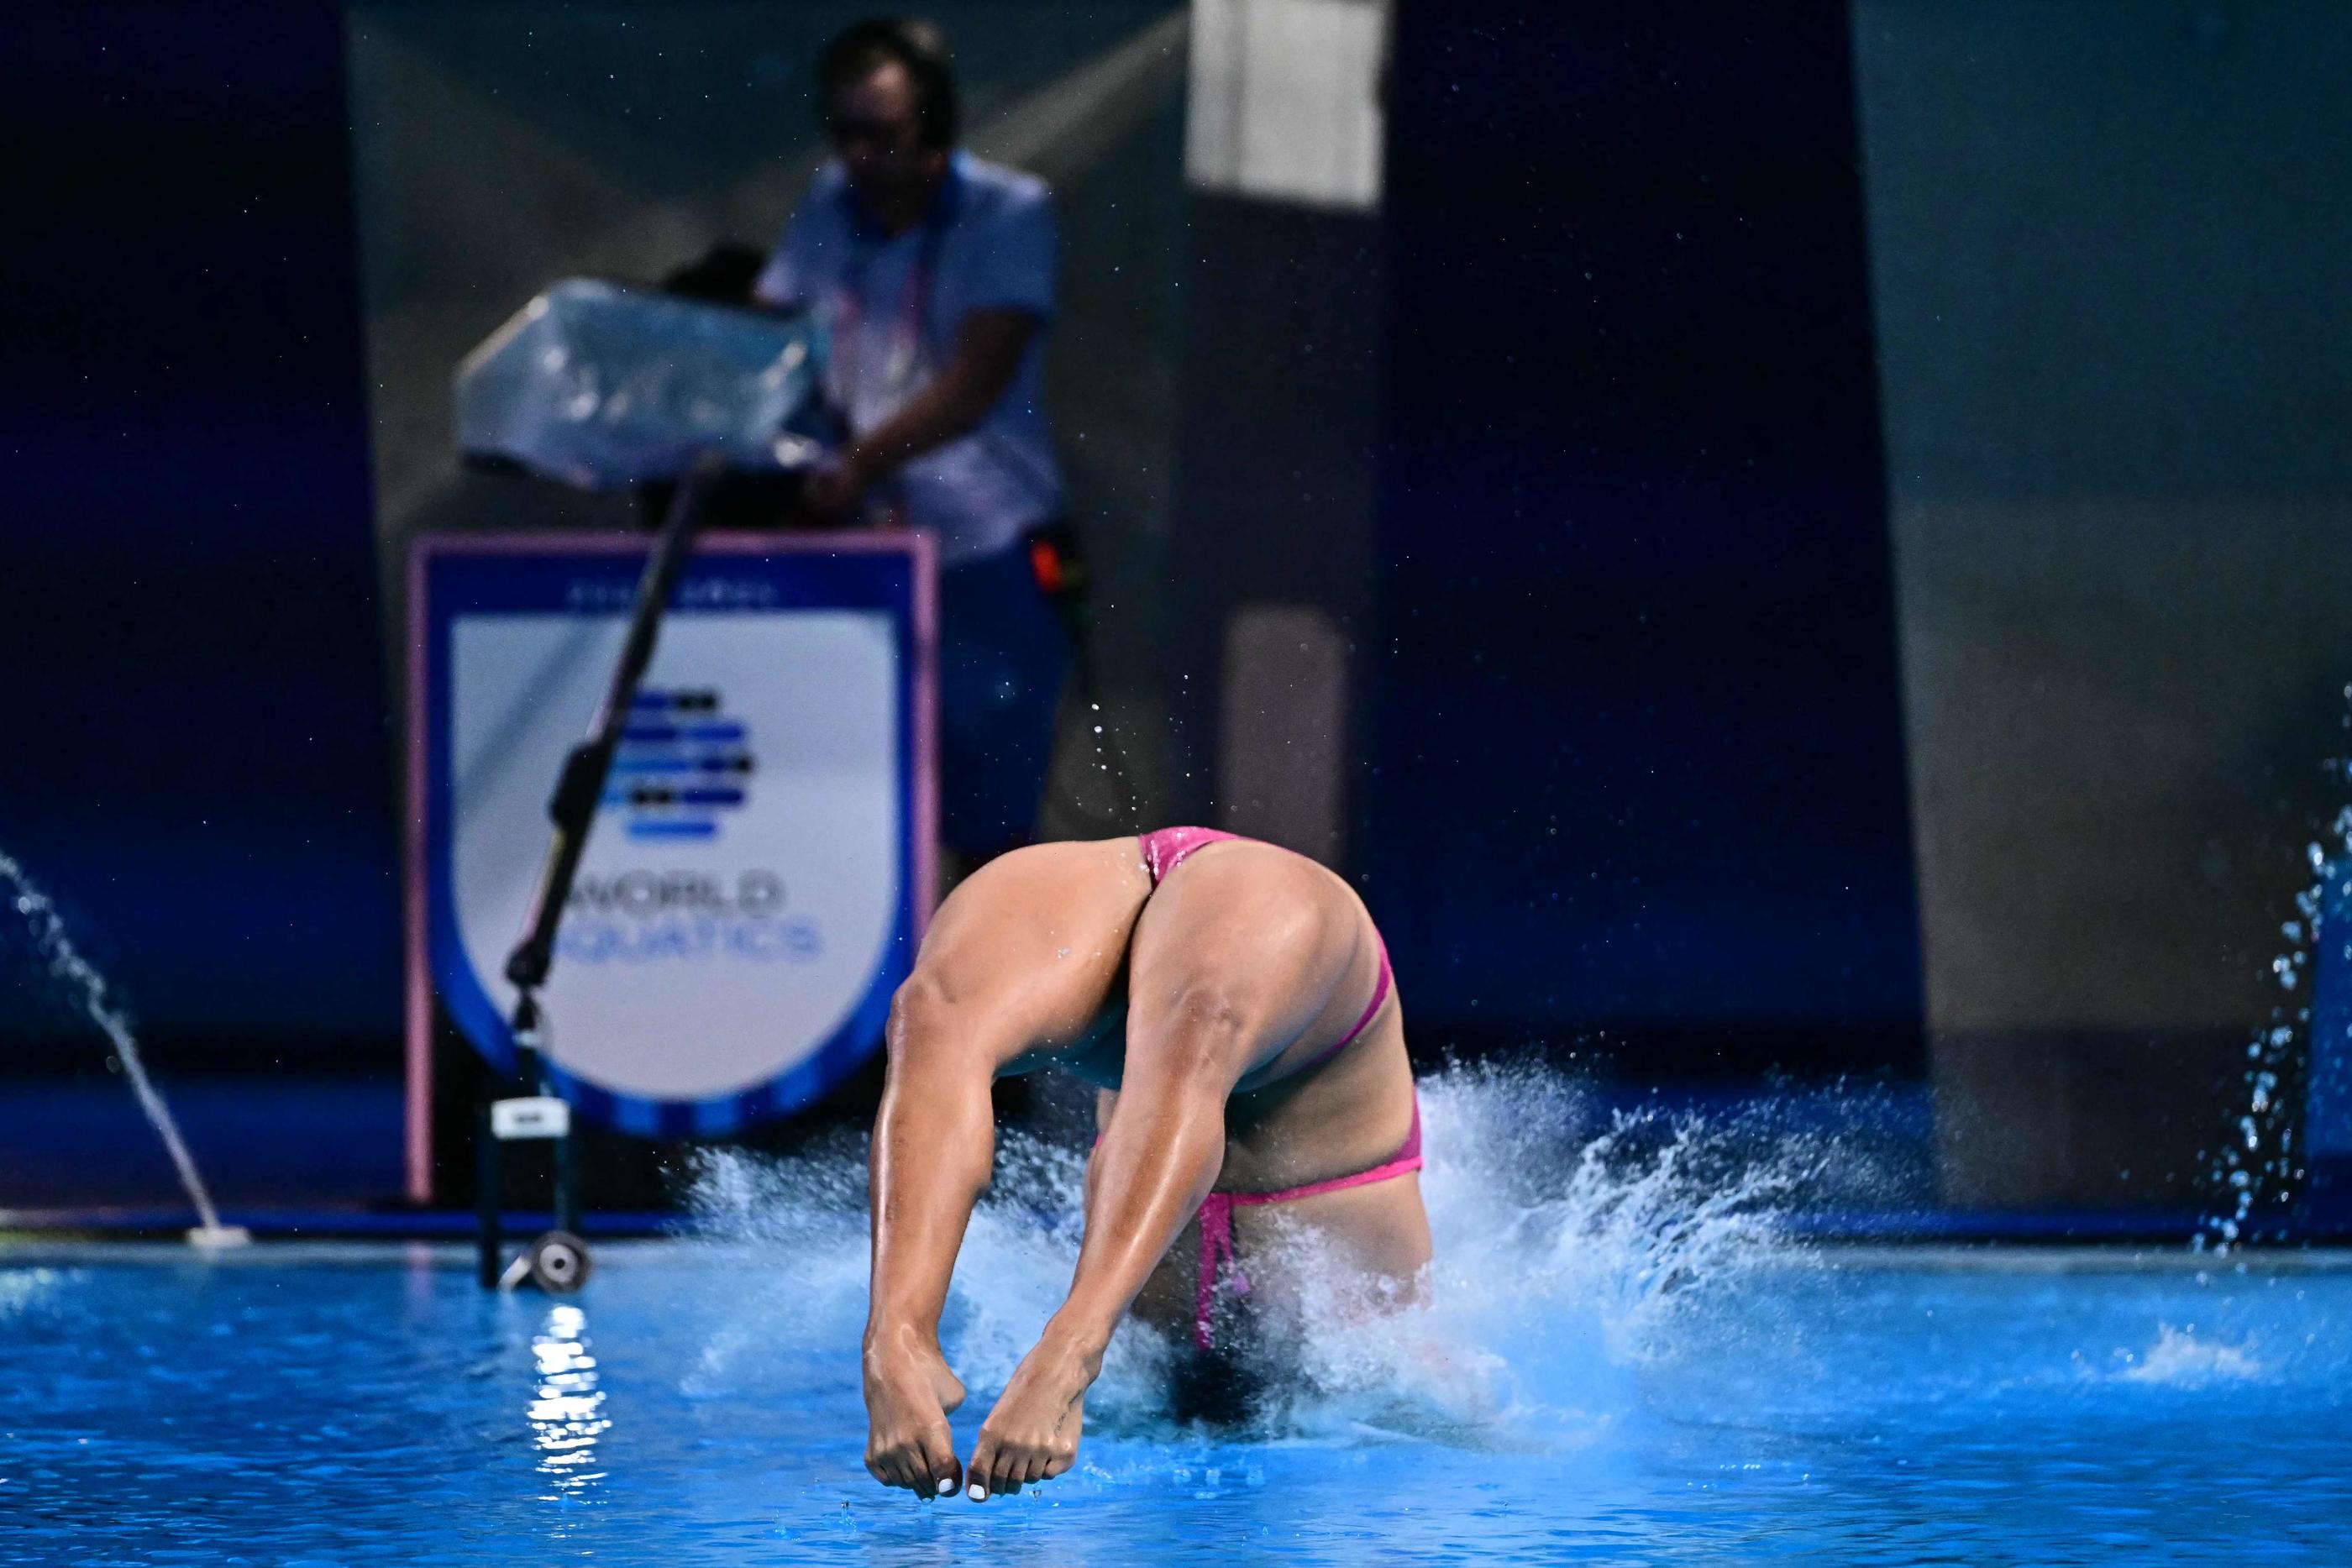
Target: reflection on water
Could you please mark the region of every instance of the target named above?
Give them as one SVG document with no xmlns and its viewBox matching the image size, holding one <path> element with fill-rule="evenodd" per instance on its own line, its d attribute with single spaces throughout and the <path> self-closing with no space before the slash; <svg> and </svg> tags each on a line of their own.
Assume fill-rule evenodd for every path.
<svg viewBox="0 0 2352 1568">
<path fill-rule="evenodd" d="M 597 1385 L 596 1364 L 584 1333 L 584 1313 L 577 1305 L 559 1304 L 550 1307 L 546 1322 L 532 1343 L 538 1378 L 533 1399 L 527 1412 L 541 1455 L 539 1468 L 554 1488 L 547 1501 L 584 1500 L 593 1484 L 604 1479 L 604 1471 L 593 1469 L 597 1438 L 612 1426 L 603 1414 L 604 1395 Z"/>
</svg>

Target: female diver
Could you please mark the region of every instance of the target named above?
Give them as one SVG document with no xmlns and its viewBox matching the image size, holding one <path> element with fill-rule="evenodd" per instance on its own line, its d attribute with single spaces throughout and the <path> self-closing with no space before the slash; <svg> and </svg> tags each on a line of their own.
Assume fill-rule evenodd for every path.
<svg viewBox="0 0 2352 1568">
<path fill-rule="evenodd" d="M 1075 1461 L 1087 1389 L 1124 1312 L 1210 1348 L 1235 1295 L 1297 1300 L 1267 1248 L 1276 1214 L 1323 1239 L 1318 1254 L 1409 1293 L 1432 1249 L 1419 1189 L 1420 1120 L 1386 949 L 1360 900 L 1339 877 L 1289 851 L 1208 830 L 1175 827 L 1133 839 L 1035 845 L 1003 855 L 972 875 L 944 903 L 891 1009 L 886 1087 L 872 1143 L 872 1303 L 862 1351 L 870 1471 L 884 1484 L 941 1496 L 962 1485 L 974 1501 L 1064 1473 Z M 1098 1140 L 1087 1170 L 1084 1238 L 1070 1290 L 982 1427 L 968 1468 L 960 1469 L 946 1418 L 965 1395 L 940 1350 L 937 1328 L 969 1216 L 992 1171 L 992 1079 L 1059 1064 L 1097 1085 Z"/>
</svg>

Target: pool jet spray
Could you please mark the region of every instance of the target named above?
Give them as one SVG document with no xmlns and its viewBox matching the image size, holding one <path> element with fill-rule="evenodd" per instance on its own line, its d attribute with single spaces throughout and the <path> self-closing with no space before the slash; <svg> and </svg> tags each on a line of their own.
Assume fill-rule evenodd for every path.
<svg viewBox="0 0 2352 1568">
<path fill-rule="evenodd" d="M 216 1252 L 247 1245 L 252 1239 L 246 1228 L 224 1225 L 166 1102 L 149 1076 L 127 1017 L 111 1000 L 107 981 L 73 945 L 53 904 L 16 861 L 0 852 L 0 887 L 14 888 L 13 906 L 28 925 L 35 951 L 47 960 L 52 976 L 70 988 L 84 1014 L 104 1032 L 145 1116 L 158 1134 L 200 1222 L 185 1233 L 187 1241 L 203 1252 Z"/>
</svg>

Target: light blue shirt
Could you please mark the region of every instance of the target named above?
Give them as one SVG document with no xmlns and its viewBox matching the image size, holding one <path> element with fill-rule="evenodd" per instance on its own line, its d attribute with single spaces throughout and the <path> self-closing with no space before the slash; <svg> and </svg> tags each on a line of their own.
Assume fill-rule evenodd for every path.
<svg viewBox="0 0 2352 1568">
<path fill-rule="evenodd" d="M 965 314 L 982 308 L 1018 308 L 1049 323 L 1054 312 L 1056 236 L 1050 193 L 1039 179 L 957 152 L 927 221 L 888 238 L 860 215 L 841 164 L 827 162 L 791 219 L 753 292 L 764 305 L 814 312 L 828 335 L 825 391 L 857 435 L 882 425 L 928 384 L 952 349 Z M 911 459 L 870 499 L 939 536 L 941 565 L 952 568 L 1013 546 L 1027 529 L 1060 514 L 1063 488 L 1043 409 L 1042 329 L 1031 341 L 1007 390 L 972 433 Z"/>
</svg>

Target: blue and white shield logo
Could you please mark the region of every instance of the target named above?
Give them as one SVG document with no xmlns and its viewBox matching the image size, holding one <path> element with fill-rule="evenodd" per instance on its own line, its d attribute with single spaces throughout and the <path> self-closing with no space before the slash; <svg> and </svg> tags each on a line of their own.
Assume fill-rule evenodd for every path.
<svg viewBox="0 0 2352 1568">
<path fill-rule="evenodd" d="M 926 642 L 916 623 L 929 593 L 919 549 L 821 554 L 762 540 L 761 554 L 703 552 L 685 576 L 626 729 L 562 925 L 546 1002 L 551 1062 L 567 1095 L 593 1117 L 639 1134 L 715 1134 L 815 1098 L 878 1043 L 890 994 L 909 968 L 928 873 L 928 788 Z M 494 1062 L 511 1060 L 505 961 L 525 920 L 549 843 L 546 800 L 565 757 L 593 716 L 625 634 L 628 593 L 643 555 L 592 554 L 538 537 L 539 555 L 445 540 L 425 559 L 433 979 L 463 1029 Z"/>
</svg>

